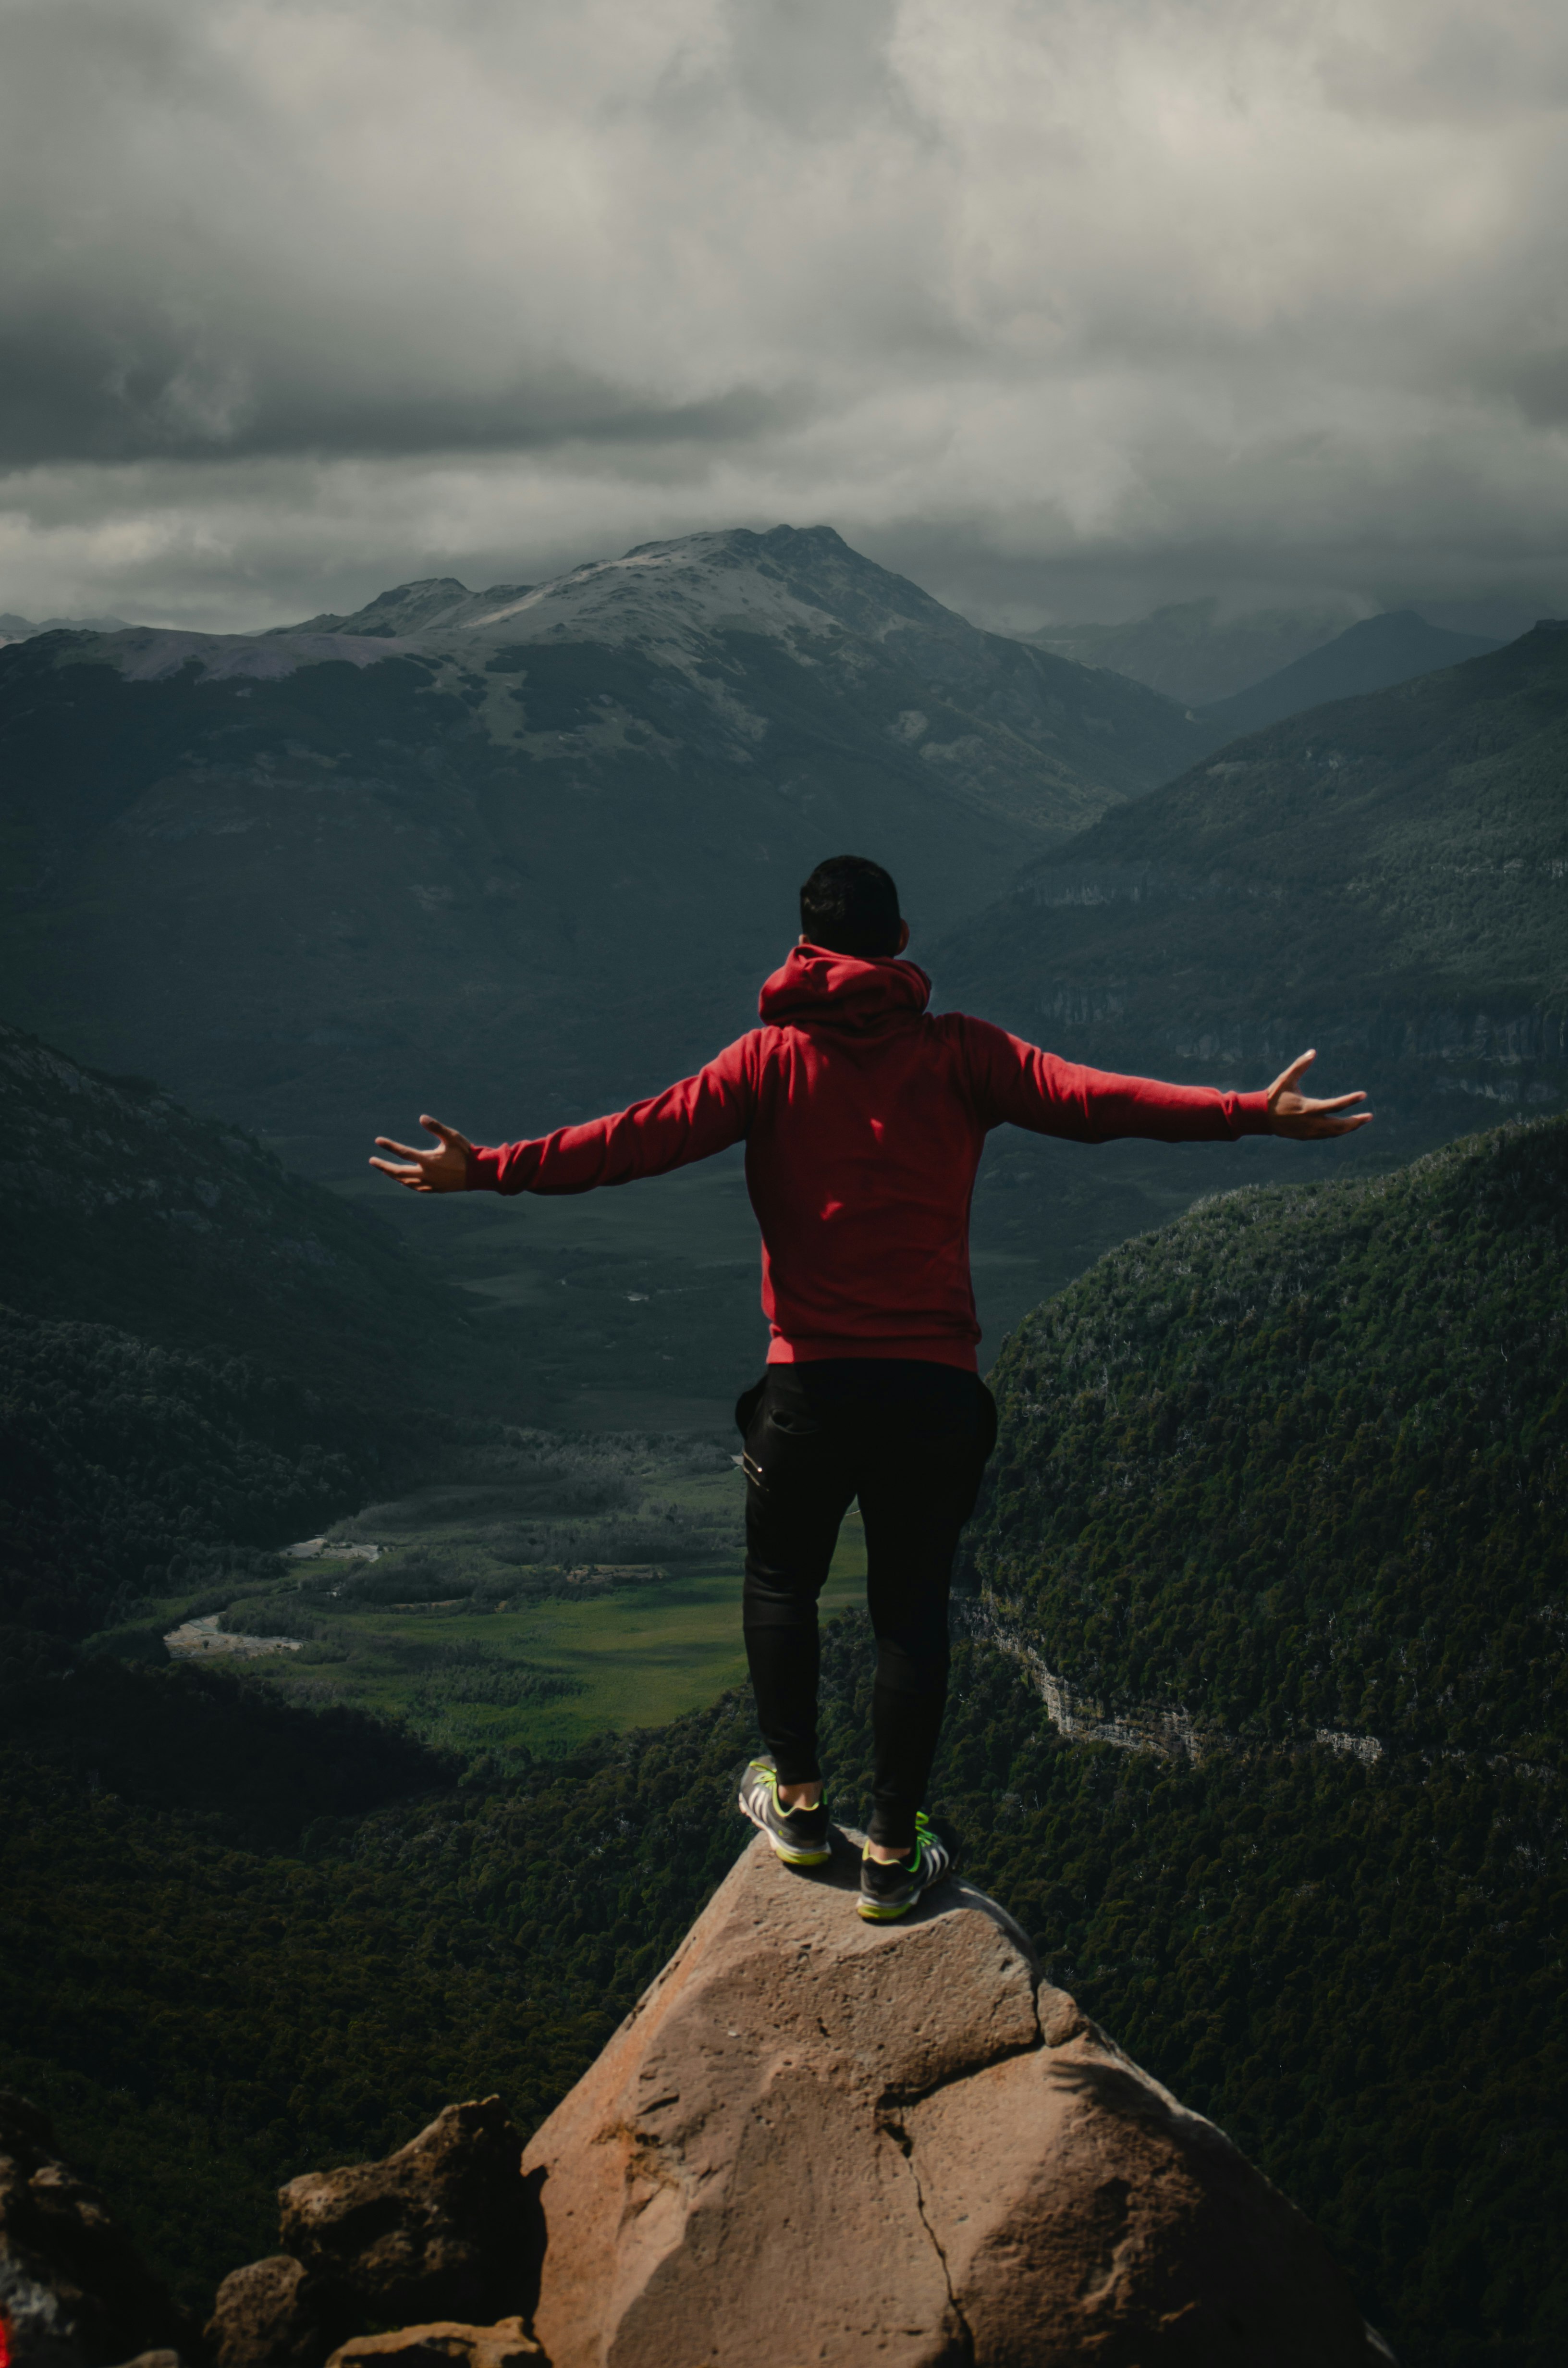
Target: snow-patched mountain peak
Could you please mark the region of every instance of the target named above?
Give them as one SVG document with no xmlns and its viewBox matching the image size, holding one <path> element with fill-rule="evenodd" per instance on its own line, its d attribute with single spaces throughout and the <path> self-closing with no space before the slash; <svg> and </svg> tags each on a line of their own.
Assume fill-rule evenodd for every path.
<svg viewBox="0 0 1568 2368">
<path fill-rule="evenodd" d="M 779 527 L 763 534 L 745 529 L 696 533 L 637 546 L 617 559 L 589 561 L 539 585 L 498 585 L 475 594 L 453 579 L 429 579 L 392 588 L 350 616 L 322 616 L 278 632 L 391 637 L 475 635 L 512 643 L 551 637 L 616 643 L 632 641 L 672 652 L 698 638 L 732 629 L 778 636 L 848 632 L 874 640 L 912 625 L 949 637 L 969 638 L 976 630 L 911 583 L 853 551 L 833 529 Z"/>
<path fill-rule="evenodd" d="M 910 624 L 966 634 L 973 630 L 915 586 L 854 552 L 831 528 L 778 528 L 764 535 L 745 529 L 701 533 L 640 545 L 616 560 L 586 564 L 472 618 L 472 630 L 530 640 L 558 632 L 593 639 L 675 641 L 734 629 L 771 634 L 820 633 L 846 630 L 873 640 Z"/>
</svg>

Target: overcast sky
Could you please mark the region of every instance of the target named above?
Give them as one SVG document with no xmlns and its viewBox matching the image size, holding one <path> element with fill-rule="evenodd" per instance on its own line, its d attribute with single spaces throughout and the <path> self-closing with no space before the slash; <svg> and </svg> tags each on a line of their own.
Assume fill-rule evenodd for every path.
<svg viewBox="0 0 1568 2368">
<path fill-rule="evenodd" d="M 823 522 L 987 623 L 1113 616 L 1215 589 L 1241 601 L 1325 592 L 1437 599 L 1502 586 L 1568 602 L 1568 7 L 1551 0 L 0 0 L 0 608 L 248 627 L 358 601 L 411 575 L 531 581 L 579 560 L 699 527 Z"/>
</svg>

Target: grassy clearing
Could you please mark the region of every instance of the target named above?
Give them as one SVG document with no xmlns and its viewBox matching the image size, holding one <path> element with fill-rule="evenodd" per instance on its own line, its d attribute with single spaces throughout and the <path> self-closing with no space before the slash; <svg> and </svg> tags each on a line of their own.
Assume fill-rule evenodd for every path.
<svg viewBox="0 0 1568 2368">
<path fill-rule="evenodd" d="M 596 1734 L 656 1725 L 706 1705 L 746 1677 L 741 1634 L 741 1575 L 735 1571 L 666 1579 L 583 1601 L 549 1600 L 526 1610 L 480 1613 L 456 1609 L 414 1612 L 323 1611 L 330 1653 L 347 1648 L 347 1660 L 317 1661 L 311 1651 L 255 1666 L 290 1699 L 315 1703 L 340 1701 L 404 1719 L 426 1739 L 472 1759 L 487 1756 L 505 1761 L 522 1747 L 538 1755 L 566 1752 Z M 863 1600 L 864 1542 L 857 1513 L 847 1520 L 823 1603 L 824 1615 Z M 538 1677 L 571 1680 L 582 1690 L 564 1696 L 537 1696 L 520 1690 Z M 479 1702 L 452 1698 L 494 1678 L 513 1698 Z"/>
<path fill-rule="evenodd" d="M 447 1476 L 336 1525 L 328 1543 L 378 1545 L 374 1563 L 325 1554 L 288 1564 L 280 1577 L 241 1581 L 211 1597 L 163 1600 L 141 1615 L 168 1630 L 194 1612 L 222 1609 L 221 1627 L 232 1634 L 297 1637 L 301 1651 L 245 1663 L 246 1672 L 297 1703 L 318 1707 L 337 1702 L 403 1719 L 423 1737 L 468 1759 L 514 1765 L 525 1755 L 567 1751 L 593 1734 L 660 1725 L 710 1702 L 745 1676 L 740 1622 L 744 1485 L 727 1439 L 708 1436 L 597 1436 L 513 1431 L 453 1461 Z M 865 1554 L 858 1511 L 847 1518 L 824 1601 L 830 1611 L 862 1599 Z"/>
</svg>

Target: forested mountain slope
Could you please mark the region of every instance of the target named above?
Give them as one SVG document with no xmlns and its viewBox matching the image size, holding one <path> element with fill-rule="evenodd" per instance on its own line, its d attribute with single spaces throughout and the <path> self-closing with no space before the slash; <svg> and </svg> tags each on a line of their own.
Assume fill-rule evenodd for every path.
<svg viewBox="0 0 1568 2368">
<path fill-rule="evenodd" d="M 119 1616 L 142 1593 L 224 1568 L 347 1511 L 416 1463 L 433 1436 L 430 1407 L 494 1406 L 507 1362 L 467 1316 L 466 1304 L 386 1233 L 322 1189 L 289 1176 L 253 1138 L 184 1111 L 145 1080 L 99 1077 L 15 1030 L 0 1027 L 0 1190 L 6 1205 L 0 1258 L 0 1623 L 78 1637 Z"/>
<path fill-rule="evenodd" d="M 0 652 L 0 881 L 9 915 L 0 962 L 0 1008 L 85 1060 L 156 1074 L 184 1099 L 267 1133 L 308 1173 L 354 1169 L 369 1133 L 412 1122 L 436 1096 L 477 1136 L 541 1128 L 658 1087 L 755 1021 L 756 984 L 793 940 L 798 883 L 822 857 L 850 846 L 886 859 L 927 934 L 986 903 L 1030 856 L 1192 761 L 1216 736 L 1157 692 L 979 631 L 821 528 L 656 543 L 537 587 L 407 585 L 355 615 L 254 639 L 153 631 L 42 637 Z"/>
<path fill-rule="evenodd" d="M 975 1204 L 977 1241 L 1034 1261 L 1038 1297 L 1061 1287 L 1114 1244 L 1172 1216 L 1196 1195 L 1242 1179 L 1288 1182 L 1384 1169 L 1504 1111 L 1551 1109 L 1568 1092 L 1568 626 L 1540 626 L 1514 643 L 1457 667 L 1270 727 L 1085 833 L 1060 856 L 1022 873 L 1014 893 L 934 951 L 937 1004 L 976 1009 L 1070 1058 L 1116 1070 L 1259 1088 L 1301 1050 L 1318 1048 L 1311 1091 L 1369 1090 L 1377 1124 L 1347 1141 L 1311 1145 L 1254 1139 L 1227 1153 L 1123 1143 L 1091 1151 L 998 1133 L 987 1154 Z"/>
<path fill-rule="evenodd" d="M 1200 1205 L 1161 1233 L 1125 1245 L 1018 1327 L 992 1376 L 1005 1420 L 971 1546 L 987 1602 L 1101 1716 L 1140 1702 L 1174 1706 L 1203 1734 L 1285 1741 L 1324 1729 L 1372 1736 L 1383 1749 L 1513 1753 L 1556 1769 L 1568 1745 L 1562 1633 L 1568 1593 L 1568 1118 L 1473 1136 L 1386 1178 L 1290 1190 L 1251 1188 Z"/>
<path fill-rule="evenodd" d="M 114 1324 L 169 1348 L 207 1349 L 219 1343 L 274 1372 L 306 1372 L 367 1391 L 380 1383 L 401 1342 L 442 1329 L 465 1314 L 463 1302 L 430 1276 L 392 1233 L 294 1174 L 243 1129 L 191 1114 L 149 1079 L 97 1074 L 0 1020 L 0 1189 L 7 1216 L 0 1234 L 0 1302 L 39 1316 Z"/>
</svg>

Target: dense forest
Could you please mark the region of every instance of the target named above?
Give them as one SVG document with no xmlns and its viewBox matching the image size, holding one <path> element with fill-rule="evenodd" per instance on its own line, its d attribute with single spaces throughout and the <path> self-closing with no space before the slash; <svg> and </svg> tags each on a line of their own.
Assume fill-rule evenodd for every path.
<svg viewBox="0 0 1568 2368">
<path fill-rule="evenodd" d="M 1020 1327 L 996 1370 L 1003 1440 L 972 1535 L 971 1598 L 958 1623 L 1004 1638 L 962 1640 L 933 1802 L 981 1880 L 1024 1920 L 1052 1975 L 1186 2100 L 1214 2115 L 1317 2220 L 1408 2368 L 1546 2367 L 1568 2340 L 1568 2291 L 1550 2238 L 1568 2203 L 1562 1967 L 1568 1895 L 1561 1809 L 1564 1122 L 1479 1136 L 1390 1179 L 1233 1193 L 1113 1254 Z M 261 1677 L 136 1662 L 134 1632 L 81 1640 L 145 1565 L 210 1587 L 204 1603 L 279 1601 L 258 1542 L 365 1482 L 299 1383 L 254 1360 L 29 1314 L 13 1321 L 6 1387 L 13 1535 L 44 1577 L 14 1602 L 0 1681 L 0 1874 L 9 1912 L 0 1959 L 0 2080 L 39 2097 L 189 2300 L 275 2242 L 272 2190 L 299 2169 L 386 2151 L 452 2096 L 496 2089 L 532 2123 L 585 2066 L 744 1841 L 732 1783 L 755 1735 L 745 1699 L 549 1760 L 465 1764 L 361 1712 L 287 1704 Z M 827 1760 L 838 1815 L 864 1814 L 870 1655 L 862 1617 L 839 1621 L 825 1649 Z M 1181 1710 L 1190 1748 L 1128 1749 L 1062 1734 L 1040 1694 L 1044 1666 L 1087 1723 Z M 570 1455 L 548 1486 L 583 1520 Z M 596 1478 L 595 1520 L 623 1520 Z"/>
<path fill-rule="evenodd" d="M 373 1486 L 397 1442 L 396 1429 L 239 1360 L 167 1351 L 106 1326 L 50 1322 L 0 1307 L 0 1623 L 79 1636 L 131 1617 L 143 1597 L 275 1566 L 267 1549 L 329 1520 Z M 412 1451 L 416 1434 L 406 1425 L 402 1444 Z"/>
<path fill-rule="evenodd" d="M 750 1833 L 732 1812 L 733 1775 L 755 1739 L 748 1702 L 735 1696 L 665 1729 L 607 1741 L 507 1783 L 468 1781 L 352 1713 L 286 1712 L 244 1679 L 101 1664 L 11 1697 L 3 1782 L 19 1809 L 0 1836 L 10 1926 L 0 1974 L 0 2079 L 47 2099 L 71 2147 L 93 2163 L 159 2263 L 199 2305 L 223 2271 L 275 2245 L 274 2186 L 301 2169 L 386 2151 L 449 2098 L 500 2088 L 521 2121 L 535 2123 L 587 2065 Z M 1215 2116 L 1315 2218 L 1408 2368 L 1549 2368 L 1568 2336 L 1568 2288 L 1551 2233 L 1568 2203 L 1562 2098 L 1563 1847 L 1556 1784 L 1501 1760 L 1392 1754 L 1369 1769 L 1326 1748 L 1262 1746 L 1191 1763 L 1063 1740 L 1004 1655 L 962 1644 L 933 1800 L 975 1877 L 1022 1918 L 1053 1975 L 1187 2100 Z M 860 1614 L 833 1627 L 825 1649 L 827 1761 L 837 1815 L 863 1816 L 871 1651 Z"/>
<path fill-rule="evenodd" d="M 1551 1119 L 1467 1139 L 1386 1179 L 1233 1193 L 1114 1253 L 1017 1328 L 993 1373 L 1003 1429 L 971 1550 L 988 1598 L 1010 1610 L 1056 1670 L 1089 1698 L 1178 1703 L 1200 1725 L 1261 1741 L 1330 1727 L 1428 1749 L 1505 1749 L 1556 1768 L 1568 1736 L 1561 1634 L 1568 1611 L 1568 1121 Z"/>
</svg>

